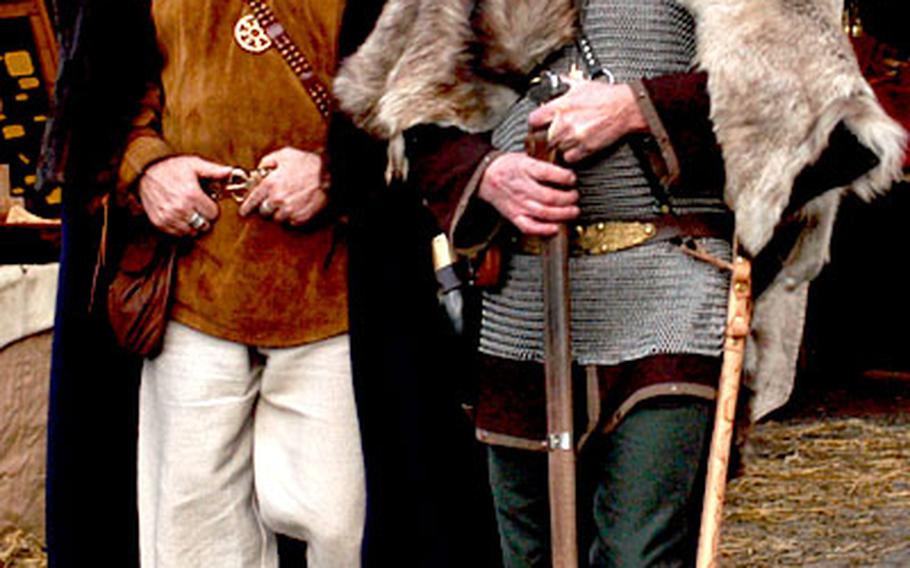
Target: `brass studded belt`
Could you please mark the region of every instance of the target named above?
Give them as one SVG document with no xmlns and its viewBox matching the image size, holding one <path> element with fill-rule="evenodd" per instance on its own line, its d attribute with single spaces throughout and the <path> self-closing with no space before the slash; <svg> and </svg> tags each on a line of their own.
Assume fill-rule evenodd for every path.
<svg viewBox="0 0 910 568">
<path fill-rule="evenodd" d="M 570 231 L 570 253 L 575 256 L 608 254 L 653 242 L 711 237 L 729 239 L 732 235 L 732 220 L 729 215 L 715 214 L 693 215 L 671 215 L 667 214 L 651 220 L 635 221 L 604 221 L 574 225 Z M 545 247 L 545 238 L 533 236 L 520 236 L 512 240 L 513 250 L 520 253 L 537 255 L 542 254 Z"/>
</svg>

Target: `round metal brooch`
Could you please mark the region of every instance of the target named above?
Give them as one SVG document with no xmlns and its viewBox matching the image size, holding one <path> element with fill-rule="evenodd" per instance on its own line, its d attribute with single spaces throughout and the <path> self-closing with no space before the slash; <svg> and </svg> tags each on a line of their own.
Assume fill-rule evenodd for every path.
<svg viewBox="0 0 910 568">
<path fill-rule="evenodd" d="M 242 16 L 237 22 L 234 28 L 234 38 L 238 45 L 245 51 L 256 54 L 262 53 L 268 50 L 272 45 L 272 41 L 253 14 Z"/>
</svg>

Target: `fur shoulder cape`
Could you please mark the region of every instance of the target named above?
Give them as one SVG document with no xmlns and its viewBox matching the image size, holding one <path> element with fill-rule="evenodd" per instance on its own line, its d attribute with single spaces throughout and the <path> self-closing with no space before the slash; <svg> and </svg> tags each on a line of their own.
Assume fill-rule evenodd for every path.
<svg viewBox="0 0 910 568">
<path fill-rule="evenodd" d="M 756 419 L 782 405 L 791 393 L 797 351 L 801 340 L 808 285 L 826 263 L 836 212 L 842 197 L 850 191 L 867 200 L 884 191 L 900 176 L 907 135 L 882 109 L 861 74 L 850 44 L 841 29 L 840 0 L 675 0 L 691 11 L 697 21 L 697 65 L 707 72 L 713 125 L 722 149 L 726 173 L 725 200 L 736 216 L 736 235 L 746 251 L 755 256 L 769 243 L 788 203 L 796 175 L 819 158 L 835 125 L 842 123 L 879 158 L 879 164 L 849 186 L 830 190 L 807 204 L 800 212 L 804 229 L 774 283 L 756 300 L 747 366 L 755 395 L 751 412 Z M 372 135 L 389 141 L 390 173 L 407 175 L 402 133 L 412 125 L 433 123 L 474 132 L 492 129 L 519 95 L 513 86 L 554 51 L 573 40 L 576 20 L 574 0 L 389 0 L 368 40 L 343 63 L 334 87 L 341 109 Z"/>
</svg>

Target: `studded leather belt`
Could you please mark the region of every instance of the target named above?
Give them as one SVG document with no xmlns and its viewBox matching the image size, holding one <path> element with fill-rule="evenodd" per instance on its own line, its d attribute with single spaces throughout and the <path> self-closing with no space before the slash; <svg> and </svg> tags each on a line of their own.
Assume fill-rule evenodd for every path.
<svg viewBox="0 0 910 568">
<path fill-rule="evenodd" d="M 729 239 L 732 235 L 732 216 L 722 214 L 684 215 L 674 215 L 668 214 L 650 220 L 634 221 L 602 221 L 575 225 L 570 230 L 570 252 L 573 256 L 596 255 L 607 254 L 654 242 L 684 240 L 694 238 L 718 238 Z M 512 238 L 512 247 L 515 252 L 537 255 L 542 254 L 545 248 L 545 238 L 527 235 Z"/>
</svg>

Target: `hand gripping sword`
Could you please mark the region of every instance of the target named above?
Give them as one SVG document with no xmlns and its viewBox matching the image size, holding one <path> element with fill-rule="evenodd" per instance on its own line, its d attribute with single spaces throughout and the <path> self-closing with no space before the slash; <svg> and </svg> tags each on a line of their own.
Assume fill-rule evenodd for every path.
<svg viewBox="0 0 910 568">
<path fill-rule="evenodd" d="M 553 568 L 578 568 L 576 512 L 576 459 L 574 446 L 571 371 L 570 303 L 568 269 L 568 227 L 562 223 L 557 234 L 547 240 L 542 258 L 544 293 L 544 345 L 546 388 L 548 467 L 552 564 Z M 566 92 L 569 87 L 554 73 L 546 71 L 532 83 L 529 95 L 537 104 L 542 104 Z M 546 129 L 529 130 L 525 143 L 526 153 L 531 157 L 550 162 L 557 162 L 557 150 L 549 145 Z"/>
</svg>

